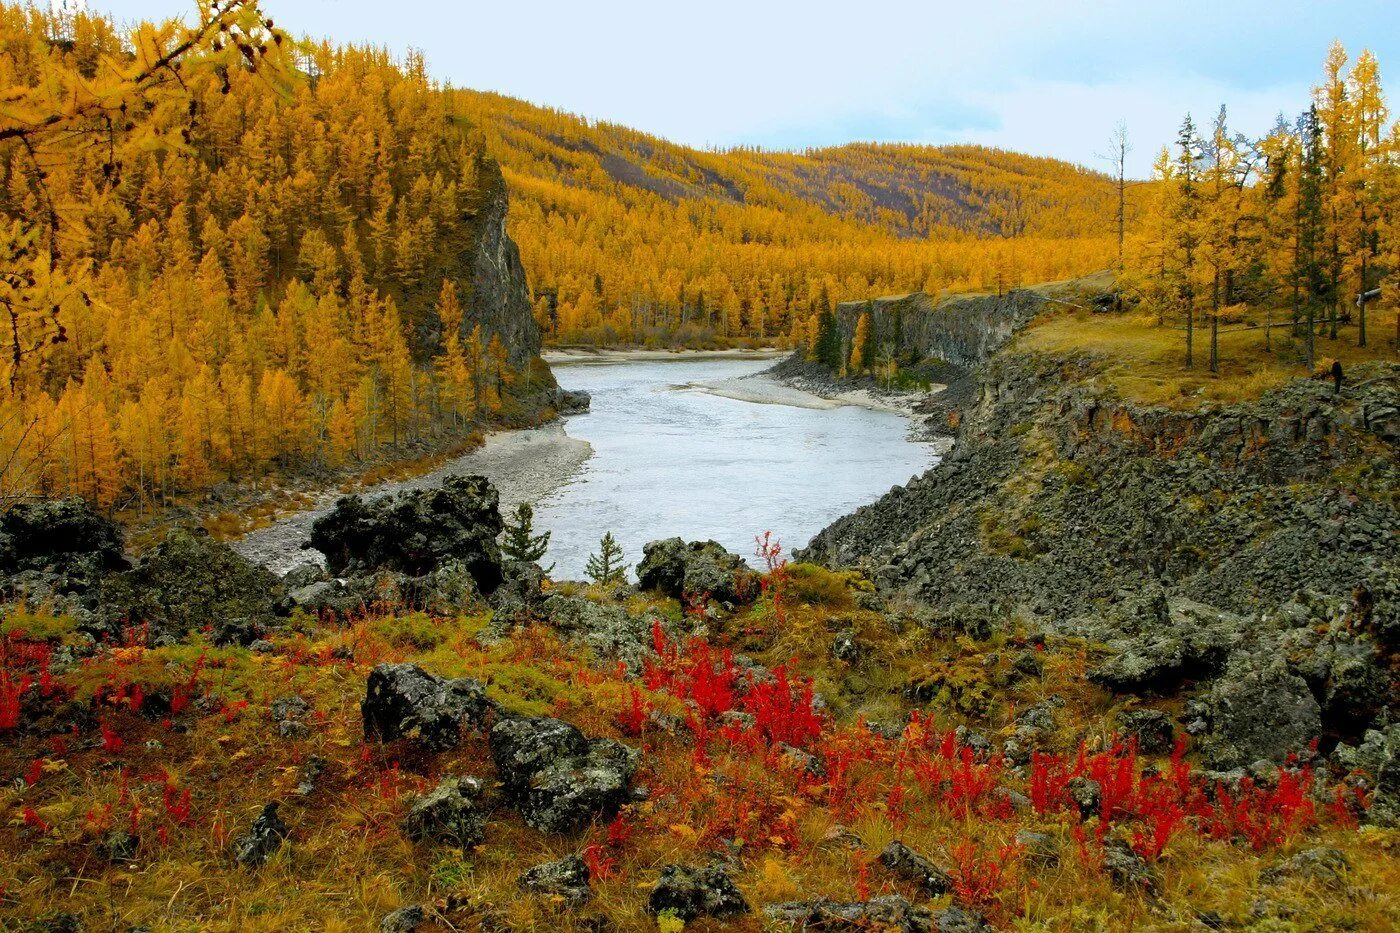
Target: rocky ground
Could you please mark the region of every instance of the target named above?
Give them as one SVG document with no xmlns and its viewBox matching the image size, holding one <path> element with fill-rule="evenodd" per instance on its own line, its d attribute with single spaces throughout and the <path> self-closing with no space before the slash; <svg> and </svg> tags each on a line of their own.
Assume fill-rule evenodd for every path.
<svg viewBox="0 0 1400 933">
<path fill-rule="evenodd" d="M 592 453 L 589 442 L 569 436 L 562 424 L 556 423 L 537 428 L 488 434 L 481 448 L 451 461 L 440 468 L 408 480 L 385 483 L 368 495 L 383 496 L 406 490 L 428 489 L 441 484 L 446 477 L 475 474 L 486 476 L 497 488 L 507 512 L 519 502 L 538 502 L 563 485 Z M 249 533 L 233 543 L 234 550 L 256 563 L 282 574 L 307 561 L 320 562 L 320 552 L 305 549 L 313 523 L 331 510 L 339 495 L 329 492 L 322 494 L 313 507 Z"/>
<path fill-rule="evenodd" d="M 180 531 L 136 559 L 125 552 L 117 529 L 78 503 L 40 503 L 0 516 L 0 571 L 11 599 L 0 632 L 0 925 L 24 929 L 817 929 L 1392 929 L 1400 919 L 1391 891 L 1400 883 L 1400 734 L 1374 688 L 1393 683 L 1376 629 L 1376 597 L 1295 596 L 1266 621 L 1150 587 L 1097 616 L 1101 630 L 1013 612 L 983 617 L 944 611 L 858 573 L 792 563 L 759 575 L 715 544 L 659 541 L 648 546 L 634 586 L 550 583 L 536 566 L 505 561 L 496 546 L 499 494 L 483 477 L 453 477 L 437 489 L 338 503 L 311 530 L 327 561 L 276 577 L 205 535 Z"/>
</svg>

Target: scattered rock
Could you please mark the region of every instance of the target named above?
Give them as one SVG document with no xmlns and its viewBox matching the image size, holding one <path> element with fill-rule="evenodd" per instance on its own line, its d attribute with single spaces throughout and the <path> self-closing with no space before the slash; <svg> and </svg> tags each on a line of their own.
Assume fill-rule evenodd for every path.
<svg viewBox="0 0 1400 933">
<path fill-rule="evenodd" d="M 864 648 L 857 639 L 856 633 L 852 630 L 845 630 L 835 636 L 829 650 L 829 654 L 833 659 L 850 663 L 856 663 L 864 655 Z"/>
<path fill-rule="evenodd" d="M 403 831 L 408 838 L 416 842 L 440 842 L 468 849 L 480 844 L 484 836 L 485 816 L 478 805 L 483 789 L 480 781 L 470 777 L 444 779 L 434 790 L 417 798 L 411 805 L 403 824 Z"/>
<path fill-rule="evenodd" d="M 1059 847 L 1055 839 L 1047 834 L 1029 830 L 1019 830 L 1015 837 L 1015 843 L 1023 850 L 1028 861 L 1040 867 L 1053 867 L 1059 864 Z"/>
<path fill-rule="evenodd" d="M 1245 765 L 1261 758 L 1282 764 L 1288 755 L 1300 752 L 1322 732 L 1321 709 L 1302 678 L 1288 671 L 1282 658 L 1238 653 L 1231 660 L 1228 670 L 1203 699 L 1210 730 L 1202 746 L 1203 757 L 1209 768 L 1224 769 Z"/>
<path fill-rule="evenodd" d="M 278 803 L 269 801 L 246 833 L 237 838 L 234 843 L 234 857 L 238 864 L 247 867 L 255 867 L 266 863 L 281 846 L 288 835 L 289 829 L 278 815 Z"/>
<path fill-rule="evenodd" d="M 180 637 L 214 623 L 214 643 L 248 645 L 260 638 L 273 622 L 280 598 L 280 581 L 272 572 L 248 562 L 225 544 L 214 540 L 203 530 L 174 529 L 161 542 L 146 552 L 130 571 L 109 575 L 102 582 L 100 615 L 107 631 L 116 633 L 129 618 L 151 623 L 153 632 Z"/>
<path fill-rule="evenodd" d="M 384 916 L 381 920 L 379 926 L 380 933 L 413 933 L 428 918 L 425 910 L 420 904 L 401 907 Z"/>
<path fill-rule="evenodd" d="M 505 559 L 502 564 L 503 583 L 492 593 L 489 601 L 494 611 L 493 619 L 516 620 L 540 615 L 545 598 L 543 589 L 546 573 L 538 564 Z"/>
<path fill-rule="evenodd" d="M 407 737 L 416 737 L 432 750 L 440 751 L 455 747 L 459 743 L 461 724 L 480 725 L 489 706 L 484 689 L 479 682 L 468 678 L 444 679 L 431 674 L 416 665 L 383 663 L 375 667 L 368 678 L 366 696 L 361 706 L 365 737 L 389 741 Z"/>
<path fill-rule="evenodd" d="M 903 933 L 927 933 L 934 928 L 934 917 L 927 909 L 914 906 L 906 899 L 897 895 L 883 895 L 861 902 L 839 902 L 827 900 L 798 901 L 774 904 L 764 907 L 764 913 L 770 921 L 799 930 L 893 930 Z"/>
<path fill-rule="evenodd" d="M 1100 815 L 1102 795 L 1102 788 L 1098 782 L 1081 775 L 1071 778 L 1066 784 L 1066 790 L 1070 798 L 1076 805 L 1081 819 L 1086 819 Z"/>
<path fill-rule="evenodd" d="M 684 599 L 688 595 L 705 594 L 717 601 L 737 604 L 749 601 L 758 595 L 758 576 L 740 556 L 729 553 L 716 541 L 686 542 L 677 537 L 646 543 L 643 560 L 636 567 L 639 586 L 644 589 L 652 589 L 677 599 Z"/>
<path fill-rule="evenodd" d="M 1139 751 L 1144 754 L 1153 755 L 1165 754 L 1174 748 L 1176 738 L 1174 726 L 1170 716 L 1161 710 L 1149 709 L 1140 709 L 1125 713 L 1119 717 L 1119 724 L 1124 734 L 1135 739 Z"/>
<path fill-rule="evenodd" d="M 923 856 L 918 854 L 901 842 L 893 841 L 880 854 L 879 861 L 888 870 L 897 877 L 918 887 L 929 897 L 935 897 L 948 893 L 952 888 L 952 880 L 948 873 Z"/>
<path fill-rule="evenodd" d="M 573 854 L 558 860 L 535 866 L 521 875 L 518 881 L 521 888 L 542 895 L 562 897 L 568 905 L 575 906 L 584 902 L 591 896 L 590 884 L 591 874 L 587 864 L 580 856 Z"/>
<path fill-rule="evenodd" d="M 575 726 L 549 717 L 500 719 L 492 729 L 490 739 L 492 755 L 509 799 L 520 811 L 527 824 L 543 832 L 564 833 L 580 830 L 596 818 L 610 819 L 629 798 L 630 783 L 640 760 L 637 751 L 610 739 L 587 740 Z"/>
<path fill-rule="evenodd" d="M 978 914 L 956 907 L 950 907 L 935 912 L 933 916 L 933 930 L 937 933 L 978 933 L 991 929 L 990 924 Z"/>
<path fill-rule="evenodd" d="M 1156 874 L 1148 863 L 1127 845 L 1111 840 L 1105 844 L 1103 852 L 1103 868 L 1115 885 L 1126 890 L 1135 890 L 1154 895 L 1159 887 Z"/>
<path fill-rule="evenodd" d="M 441 486 L 421 491 L 408 491 L 376 499 L 345 497 L 338 500 L 333 510 L 313 523 L 310 544 L 325 554 L 328 568 L 337 575 L 393 570 L 415 577 L 427 574 L 452 561 L 461 562 L 481 592 L 490 595 L 502 581 L 501 557 L 497 541 L 502 529 L 497 491 L 484 476 L 448 476 Z"/>
<path fill-rule="evenodd" d="M 667 912 L 687 922 L 703 917 L 726 918 L 748 913 L 750 906 L 722 867 L 712 865 L 698 868 L 680 865 L 668 865 L 663 868 L 660 876 L 648 899 L 648 911 L 653 914 Z"/>
<path fill-rule="evenodd" d="M 1351 867 L 1349 861 L 1340 850 L 1330 847 L 1314 847 L 1299 852 L 1290 858 L 1265 869 L 1260 875 L 1260 882 L 1266 884 L 1278 884 L 1290 879 L 1303 879 L 1334 887 L 1342 885 Z"/>
</svg>

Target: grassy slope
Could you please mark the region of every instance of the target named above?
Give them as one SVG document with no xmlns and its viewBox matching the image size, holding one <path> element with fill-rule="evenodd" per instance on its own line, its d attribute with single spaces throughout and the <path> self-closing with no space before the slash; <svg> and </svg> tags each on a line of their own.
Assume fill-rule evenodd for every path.
<svg viewBox="0 0 1400 933">
<path fill-rule="evenodd" d="M 907 627 L 898 635 L 883 615 L 857 608 L 858 579 L 797 568 L 781 626 L 769 601 L 718 624 L 714 642 L 813 676 L 835 715 L 812 746 L 825 757 L 831 777 L 814 779 L 762 739 L 715 736 L 700 756 L 685 725 L 668 732 L 650 723 L 626 741 L 646 751 L 640 781 L 652 798 L 625 810 L 626 841 L 612 845 L 605 825 L 577 837 L 546 836 L 527 828 L 496 797 L 484 844 L 473 851 L 408 843 L 397 827 L 413 796 L 446 775 L 495 776 L 484 738 L 471 736 L 459 751 L 425 755 L 407 741 L 384 746 L 362 741 L 359 708 L 367 673 L 380 660 L 412 660 L 439 674 L 481 677 L 495 699 L 523 713 L 559 715 L 594 735 L 619 736 L 633 685 L 536 628 L 484 648 L 476 642 L 485 616 L 440 619 L 379 613 L 341 627 L 300 620 L 300 632 L 275 637 L 271 654 L 203 646 L 105 648 L 58 681 L 84 703 L 102 684 L 140 683 L 148 697 L 195 679 L 194 702 L 180 715 L 142 717 L 125 702 L 97 704 L 97 714 L 123 746 L 106 750 L 93 727 L 60 742 L 28 734 L 0 743 L 0 847 L 0 925 L 58 910 L 74 911 L 90 929 L 367 929 L 400 903 L 439 903 L 452 929 L 473 929 L 486 920 L 511 929 L 581 929 L 603 917 L 625 931 L 656 928 L 640 909 L 661 865 L 729 853 L 735 880 L 753 905 L 822 896 L 845 900 L 891 891 L 928 903 L 873 860 L 894 837 L 962 871 L 960 893 L 931 903 L 974 905 L 1002 926 L 1058 929 L 1189 928 L 1200 911 L 1247 924 L 1252 903 L 1262 896 L 1298 919 L 1269 929 L 1393 929 L 1400 911 L 1386 894 L 1400 884 L 1396 832 L 1347 830 L 1318 805 L 1321 826 L 1288 832 L 1261 850 L 1185 828 L 1174 836 L 1155 866 L 1163 880 L 1159 897 L 1118 889 L 1098 867 L 1097 818 L 1090 818 L 1082 851 L 1068 812 L 1011 813 L 986 793 L 969 809 L 949 803 L 938 782 L 940 731 L 966 722 L 995 739 L 1010 733 L 1015 713 L 1055 693 L 1065 699 L 1051 745 L 1070 755 L 1083 741 L 1091 753 L 1110 744 L 1116 701 L 1083 678 L 1093 647 L 1065 641 L 1038 651 L 1012 633 L 980 639 Z M 586 907 L 574 909 L 518 893 L 514 881 L 524 867 L 588 847 L 612 868 Z M 1341 847 L 1354 866 L 1343 884 L 1261 884 L 1259 872 L 1285 855 L 1319 843 Z M 292 842 L 260 870 L 239 869 L 228 858 L 229 841 L 272 799 L 281 800 Z M 312 703 L 308 739 L 280 739 L 268 713 L 270 701 L 293 692 Z M 126 826 L 137 803 L 140 852 L 131 863 L 108 864 L 96 854 L 102 825 Z M 1023 827 L 1050 834 L 1059 864 L 1047 867 L 1006 846 Z M 862 723 L 904 716 L 912 704 L 930 718 L 898 742 L 877 738 Z M 854 630 L 867 653 L 855 664 L 831 660 L 827 646 L 843 630 Z M 11 618 L 6 625 L 59 641 L 76 641 L 61 622 Z M 640 690 L 646 707 L 685 716 L 684 705 L 666 690 Z M 295 795 L 314 755 L 327 763 L 309 798 Z M 628 609 L 654 608 L 680 625 L 676 603 L 632 596 Z M 978 765 L 973 773 L 1027 793 L 1026 779 Z M 1017 674 L 1011 660 L 1027 651 L 1043 660 L 1042 676 Z M 162 801 L 168 785 L 177 810 L 183 788 L 191 793 L 189 820 L 180 821 Z M 838 823 L 861 838 L 853 849 L 840 842 Z M 904 699 L 910 685 L 922 685 L 927 703 Z M 1112 832 L 1129 835 L 1142 824 L 1120 819 Z"/>
</svg>

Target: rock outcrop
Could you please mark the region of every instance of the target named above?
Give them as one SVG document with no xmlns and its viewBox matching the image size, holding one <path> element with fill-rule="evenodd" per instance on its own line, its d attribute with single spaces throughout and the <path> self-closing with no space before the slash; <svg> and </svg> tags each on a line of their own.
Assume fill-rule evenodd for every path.
<svg viewBox="0 0 1400 933">
<path fill-rule="evenodd" d="M 439 751 L 455 747 L 461 741 L 461 730 L 464 725 L 480 725 L 489 705 L 483 686 L 477 681 L 468 678 L 446 679 L 435 676 L 412 664 L 384 664 L 377 666 L 370 674 L 361 708 L 365 737 L 388 741 L 415 737 L 431 750 Z"/>
<path fill-rule="evenodd" d="M 638 585 L 644 589 L 652 589 L 677 599 L 706 595 L 721 602 L 741 603 L 758 596 L 758 577 L 742 558 L 727 551 L 716 541 L 686 542 L 677 536 L 644 544 L 642 560 L 637 566 Z"/>
<path fill-rule="evenodd" d="M 498 494 L 490 482 L 482 476 L 455 476 L 446 478 L 440 487 L 421 491 L 404 492 L 382 498 L 344 497 L 337 501 L 333 511 L 314 522 L 310 544 L 325 554 L 328 568 L 335 574 L 363 574 L 392 570 L 412 577 L 426 576 L 455 563 L 465 568 L 482 594 L 492 594 L 503 579 L 498 538 L 502 530 Z"/>
<path fill-rule="evenodd" d="M 518 808 L 527 824 L 543 832 L 566 833 L 578 831 L 596 819 L 610 819 L 627 800 L 631 781 L 639 763 L 639 753 L 623 744 L 606 738 L 590 740 L 572 724 L 548 717 L 512 717 L 500 719 L 490 731 L 490 750 L 508 799 Z"/>
<path fill-rule="evenodd" d="M 850 346 L 859 318 L 868 313 L 870 317 L 870 340 L 873 346 L 890 345 L 898 352 L 922 359 L 931 357 L 960 366 L 972 366 L 988 359 L 1045 306 L 1045 297 L 1027 290 L 1013 290 L 1003 296 L 956 296 L 938 300 L 922 292 L 839 304 L 836 311 L 837 328 L 845 348 Z"/>
</svg>

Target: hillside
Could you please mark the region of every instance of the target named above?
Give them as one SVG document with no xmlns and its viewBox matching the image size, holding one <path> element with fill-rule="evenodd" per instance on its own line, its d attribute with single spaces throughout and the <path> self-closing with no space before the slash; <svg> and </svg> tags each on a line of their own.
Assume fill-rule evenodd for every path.
<svg viewBox="0 0 1400 933">
<path fill-rule="evenodd" d="M 931 147 L 858 144 L 803 153 L 692 150 L 624 127 L 598 123 L 497 95 L 457 90 L 458 105 L 485 137 L 487 150 L 501 162 L 514 199 L 509 229 L 521 247 L 547 340 L 558 342 L 709 344 L 741 340 L 766 344 L 805 333 L 806 321 L 825 303 L 916 290 L 963 290 L 1070 277 L 1111 265 L 1117 244 L 1110 232 L 1115 208 L 1113 183 L 1105 176 L 1058 161 L 969 146 Z"/>
<path fill-rule="evenodd" d="M 143 511 L 232 482 L 316 474 L 324 479 L 467 442 L 480 427 L 547 418 L 554 382 L 538 359 L 540 338 L 517 249 L 504 230 L 507 193 L 498 165 L 484 154 L 480 138 L 455 120 L 451 97 L 430 84 L 419 62 L 398 63 L 379 50 L 294 45 L 248 4 L 234 4 L 202 32 L 144 23 L 128 36 L 97 16 L 57 22 L 26 6 L 0 5 L 0 81 L 16 101 L 0 122 L 0 223 L 18 272 L 6 274 L 0 299 L 15 312 L 0 418 L 0 497 L 81 494 L 105 508 Z"/>
</svg>

